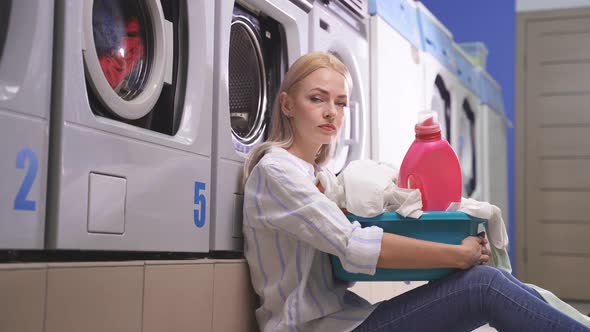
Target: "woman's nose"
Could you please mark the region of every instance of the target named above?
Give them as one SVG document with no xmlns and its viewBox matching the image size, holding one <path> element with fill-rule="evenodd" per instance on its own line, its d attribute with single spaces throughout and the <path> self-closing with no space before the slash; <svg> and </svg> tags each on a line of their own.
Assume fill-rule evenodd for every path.
<svg viewBox="0 0 590 332">
<path fill-rule="evenodd" d="M 324 117 L 329 118 L 333 118 L 336 114 L 337 110 L 335 105 L 333 103 L 329 103 L 326 110 L 324 112 Z"/>
</svg>

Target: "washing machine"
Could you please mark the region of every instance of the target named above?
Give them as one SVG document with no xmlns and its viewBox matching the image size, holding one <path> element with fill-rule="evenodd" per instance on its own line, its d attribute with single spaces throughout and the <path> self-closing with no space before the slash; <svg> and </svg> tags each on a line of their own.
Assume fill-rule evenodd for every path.
<svg viewBox="0 0 590 332">
<path fill-rule="evenodd" d="M 134 251 L 207 252 L 209 247 L 211 141 L 214 16 L 214 2 L 206 0 L 58 0 L 56 6 L 53 94 L 50 132 L 48 202 L 47 247 L 55 249 Z"/>
<path fill-rule="evenodd" d="M 284 0 L 245 0 L 243 1 L 217 1 L 215 13 L 215 84 L 214 101 L 212 177 L 213 196 L 212 225 L 210 237 L 210 248 L 212 252 L 237 252 L 243 250 L 242 220 L 243 192 L 242 185 L 242 169 L 247 154 L 256 146 L 265 140 L 269 129 L 271 110 L 284 75 L 290 64 L 308 51 L 308 13 L 312 4 L 306 1 Z"/>
<path fill-rule="evenodd" d="M 369 18 L 370 72 L 370 115 L 371 159 L 388 162 L 399 167 L 407 151 L 415 138 L 415 127 L 418 112 L 425 110 L 423 80 L 424 76 L 417 8 L 413 0 L 369 0 L 368 5 Z M 350 289 L 373 303 L 389 299 L 422 284 L 417 282 L 410 283 L 398 282 L 358 282 Z"/>
<path fill-rule="evenodd" d="M 2 0 L 0 4 L 0 156 L 0 225 L 0 249 L 42 249 L 44 240 L 47 162 L 52 64 L 53 16 L 54 4 L 52 0 Z"/>
<path fill-rule="evenodd" d="M 333 150 L 331 159 L 325 166 L 337 174 L 351 161 L 370 157 L 370 139 L 369 132 L 370 123 L 368 90 L 369 82 L 369 51 L 367 18 L 368 10 L 368 4 L 366 0 L 338 0 L 328 1 L 315 1 L 310 16 L 310 51 L 319 51 L 332 53 L 346 65 L 352 75 L 353 87 L 349 99 L 349 112 L 345 113 L 345 118 L 341 127 L 339 139 Z"/>
<path fill-rule="evenodd" d="M 481 120 L 477 122 L 477 128 L 480 133 L 479 138 L 481 143 L 479 147 L 481 151 L 482 158 L 482 195 L 481 199 L 497 206 L 502 210 L 502 216 L 505 221 L 508 221 L 509 204 L 508 195 L 508 171 L 507 148 L 507 129 L 512 126 L 506 116 L 503 98 L 501 88 L 497 82 L 485 71 L 479 70 L 480 93 L 481 99 Z"/>
<path fill-rule="evenodd" d="M 482 200 L 483 184 L 481 180 L 482 168 L 482 152 L 480 149 L 479 135 L 477 124 L 480 119 L 479 81 L 476 66 L 470 61 L 468 56 L 459 45 L 453 43 L 453 50 L 456 63 L 456 73 L 458 80 L 454 90 L 451 117 L 451 127 L 452 129 L 450 142 L 456 152 L 461 166 L 462 176 L 462 196 L 478 200 Z"/>
<path fill-rule="evenodd" d="M 416 137 L 414 127 L 417 121 L 417 113 L 425 109 L 423 81 L 424 75 L 420 51 L 421 40 L 416 6 L 413 0 L 369 0 L 370 70 L 370 91 L 372 159 L 388 162 L 400 166 L 405 154 Z"/>
<path fill-rule="evenodd" d="M 452 35 L 448 30 L 421 2 L 416 2 L 418 9 L 418 17 L 421 31 L 422 51 L 423 49 L 422 58 L 424 66 L 424 78 L 423 82 L 425 102 L 426 108 L 436 112 L 441 126 L 441 133 L 443 138 L 451 142 L 452 125 L 451 114 L 455 101 L 453 98 L 454 90 L 457 83 L 456 70 L 456 66 L 453 49 L 453 39 Z"/>
</svg>

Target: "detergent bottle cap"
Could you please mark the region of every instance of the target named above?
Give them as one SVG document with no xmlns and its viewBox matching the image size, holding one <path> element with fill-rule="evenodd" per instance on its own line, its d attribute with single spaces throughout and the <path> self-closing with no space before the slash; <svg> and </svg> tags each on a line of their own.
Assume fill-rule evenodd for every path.
<svg viewBox="0 0 590 332">
<path fill-rule="evenodd" d="M 415 127 L 416 137 L 421 138 L 429 137 L 433 138 L 440 137 L 441 128 L 438 119 L 438 115 L 435 111 L 426 110 L 418 113 L 418 121 Z"/>
</svg>

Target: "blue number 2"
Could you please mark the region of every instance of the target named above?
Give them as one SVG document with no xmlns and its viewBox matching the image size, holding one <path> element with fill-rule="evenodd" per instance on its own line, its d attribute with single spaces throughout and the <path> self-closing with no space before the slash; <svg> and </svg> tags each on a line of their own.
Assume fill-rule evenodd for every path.
<svg viewBox="0 0 590 332">
<path fill-rule="evenodd" d="M 23 170 L 28 159 L 28 168 L 20 188 L 14 200 L 14 210 L 35 211 L 36 209 L 36 202 L 33 200 L 27 200 L 27 197 L 30 191 L 36 177 L 38 169 L 38 160 L 34 151 L 28 147 L 20 150 L 17 156 L 16 163 L 16 167 Z"/>
<path fill-rule="evenodd" d="M 201 191 L 206 189 L 206 184 L 201 182 L 195 182 L 194 192 L 194 204 L 199 206 L 199 208 L 195 208 L 194 213 L 194 221 L 195 225 L 199 228 L 203 227 L 205 225 L 206 213 L 206 197 Z"/>
</svg>

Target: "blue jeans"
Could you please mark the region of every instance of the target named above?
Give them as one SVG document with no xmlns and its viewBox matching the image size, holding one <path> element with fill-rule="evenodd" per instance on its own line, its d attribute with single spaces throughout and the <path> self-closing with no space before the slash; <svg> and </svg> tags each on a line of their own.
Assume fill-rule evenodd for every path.
<svg viewBox="0 0 590 332">
<path fill-rule="evenodd" d="M 590 331 L 590 330 L 547 304 L 536 291 L 528 287 L 506 272 L 489 266 L 482 265 L 463 271 L 457 272 L 443 279 L 434 281 L 381 303 L 374 311 L 354 332 L 399 331 L 442 331 L 446 332 L 471 331 L 487 323 L 501 332 L 510 331 L 524 332 L 529 331 Z"/>
</svg>

